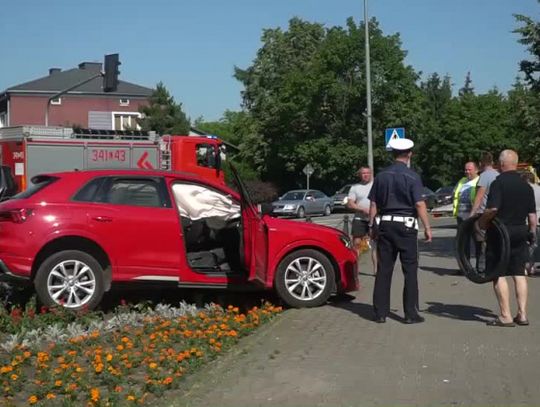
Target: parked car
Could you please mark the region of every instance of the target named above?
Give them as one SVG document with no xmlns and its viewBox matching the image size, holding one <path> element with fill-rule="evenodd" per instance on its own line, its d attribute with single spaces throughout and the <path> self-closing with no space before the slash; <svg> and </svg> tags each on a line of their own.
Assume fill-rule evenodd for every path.
<svg viewBox="0 0 540 407">
<path fill-rule="evenodd" d="M 439 205 L 446 205 L 450 203 L 452 203 L 453 196 L 454 186 L 448 186 L 439 188 L 435 191 L 436 199 L 436 204 Z"/>
<path fill-rule="evenodd" d="M 424 186 L 422 194 L 422 198 L 426 203 L 427 209 L 430 210 L 436 206 L 436 196 L 434 192 L 430 189 Z"/>
<path fill-rule="evenodd" d="M 350 189 L 353 184 L 346 184 L 335 193 L 332 197 L 334 210 L 347 210 L 347 209 L 346 205 L 348 196 Z"/>
<path fill-rule="evenodd" d="M 88 170 L 40 175 L 32 178 L 33 186 L 0 204 L 0 281 L 33 285 L 41 303 L 48 306 L 57 304 L 72 309 L 95 308 L 100 302 L 104 293 L 117 283 L 139 283 L 149 288 L 156 284 L 171 284 L 183 288 L 252 289 L 256 287 L 275 290 L 286 304 L 296 307 L 309 307 L 324 304 L 332 293 L 352 291 L 358 288 L 356 254 L 347 235 L 336 229 L 314 224 L 270 217 L 267 208 L 259 212 L 250 199 L 243 184 L 234 171 L 239 193 L 219 183 L 185 173 L 149 170 Z"/>
<path fill-rule="evenodd" d="M 308 214 L 322 214 L 326 216 L 331 215 L 333 208 L 333 200 L 322 192 L 317 190 L 293 190 L 289 191 L 279 198 L 279 200 L 273 202 L 273 214 L 278 215 L 295 216 L 299 218 L 303 218 Z"/>
</svg>

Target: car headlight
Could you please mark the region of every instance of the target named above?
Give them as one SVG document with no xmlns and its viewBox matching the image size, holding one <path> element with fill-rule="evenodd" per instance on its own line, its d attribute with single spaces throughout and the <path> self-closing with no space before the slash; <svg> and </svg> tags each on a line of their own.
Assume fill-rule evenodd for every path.
<svg viewBox="0 0 540 407">
<path fill-rule="evenodd" d="M 348 201 L 348 197 L 345 197 L 343 200 L 343 205 L 346 205 Z"/>
<path fill-rule="evenodd" d="M 339 237 L 342 243 L 349 249 L 353 248 L 352 247 L 352 242 L 348 235 L 340 234 Z"/>
<path fill-rule="evenodd" d="M 286 206 L 285 204 L 283 209 L 286 210 L 292 210 L 296 208 L 296 205 L 292 204 L 287 204 Z"/>
</svg>

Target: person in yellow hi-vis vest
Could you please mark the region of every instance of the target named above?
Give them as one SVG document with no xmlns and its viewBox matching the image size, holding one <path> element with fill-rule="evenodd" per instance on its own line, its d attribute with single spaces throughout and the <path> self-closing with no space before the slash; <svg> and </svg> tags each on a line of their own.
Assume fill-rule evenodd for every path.
<svg viewBox="0 0 540 407">
<path fill-rule="evenodd" d="M 476 196 L 477 186 L 479 179 L 477 163 L 471 162 L 466 162 L 464 169 L 465 177 L 461 178 L 454 189 L 453 200 L 453 214 L 457 219 L 458 230 L 463 221 L 470 217 L 473 206 Z M 481 243 L 474 241 L 476 258 L 477 264 L 481 251 Z M 465 250 L 466 259 L 470 259 L 470 245 L 468 245 Z"/>
</svg>

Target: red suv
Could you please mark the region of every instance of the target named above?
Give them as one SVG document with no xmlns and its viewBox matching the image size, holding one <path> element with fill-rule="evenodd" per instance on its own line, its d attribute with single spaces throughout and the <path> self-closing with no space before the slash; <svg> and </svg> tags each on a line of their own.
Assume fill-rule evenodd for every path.
<svg viewBox="0 0 540 407">
<path fill-rule="evenodd" d="M 59 304 L 72 309 L 93 308 L 99 304 L 104 293 L 116 282 L 171 282 L 180 287 L 243 289 L 257 287 L 275 290 L 286 304 L 296 307 L 309 307 L 324 304 L 332 293 L 358 290 L 359 286 L 355 253 L 347 236 L 335 228 L 274 218 L 261 212 L 252 204 L 240 179 L 235 175 L 239 192 L 222 185 L 192 175 L 162 171 L 114 170 L 94 170 L 47 174 L 34 177 L 29 189 L 0 204 L 0 280 L 33 284 L 41 302 L 46 305 Z"/>
</svg>

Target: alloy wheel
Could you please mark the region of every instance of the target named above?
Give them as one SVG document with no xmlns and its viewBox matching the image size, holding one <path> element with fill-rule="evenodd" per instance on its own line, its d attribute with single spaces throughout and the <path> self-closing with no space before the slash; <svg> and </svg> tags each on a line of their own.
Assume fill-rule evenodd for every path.
<svg viewBox="0 0 540 407">
<path fill-rule="evenodd" d="M 96 277 L 93 270 L 89 266 L 83 262 L 78 260 L 65 260 L 53 267 L 48 276 L 47 281 L 47 290 L 49 295 L 54 302 L 67 308 L 78 308 L 84 305 L 90 301 L 94 295 L 96 290 Z"/>
</svg>

